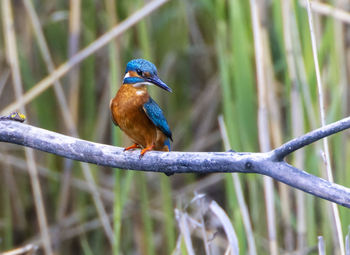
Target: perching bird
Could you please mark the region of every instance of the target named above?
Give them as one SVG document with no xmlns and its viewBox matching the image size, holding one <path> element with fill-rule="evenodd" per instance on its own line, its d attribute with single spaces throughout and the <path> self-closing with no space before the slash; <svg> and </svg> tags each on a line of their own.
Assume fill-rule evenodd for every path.
<svg viewBox="0 0 350 255">
<path fill-rule="evenodd" d="M 167 91 L 172 92 L 172 90 L 158 77 L 155 65 L 148 61 L 143 59 L 134 59 L 127 64 L 123 83 L 116 95 L 110 102 L 110 108 L 113 122 L 123 130 L 134 143 L 133 145 L 124 149 L 127 150 L 138 148 L 142 148 L 140 158 L 148 151 L 152 150 L 165 151 L 170 151 L 170 143 L 169 138 L 172 142 L 172 133 L 160 107 L 157 104 L 150 96 L 147 91 L 147 85 L 155 85 Z"/>
</svg>

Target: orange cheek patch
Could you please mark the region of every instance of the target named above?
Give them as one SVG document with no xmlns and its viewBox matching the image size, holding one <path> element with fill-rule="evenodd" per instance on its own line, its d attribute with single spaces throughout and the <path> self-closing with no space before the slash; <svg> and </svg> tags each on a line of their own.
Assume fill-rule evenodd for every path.
<svg viewBox="0 0 350 255">
<path fill-rule="evenodd" d="M 134 71 L 130 71 L 128 72 L 130 77 L 139 77 L 139 75 Z"/>
</svg>

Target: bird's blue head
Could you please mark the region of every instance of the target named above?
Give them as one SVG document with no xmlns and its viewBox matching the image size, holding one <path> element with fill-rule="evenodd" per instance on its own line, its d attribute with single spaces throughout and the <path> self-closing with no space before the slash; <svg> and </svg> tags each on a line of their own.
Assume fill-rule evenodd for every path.
<svg viewBox="0 0 350 255">
<path fill-rule="evenodd" d="M 126 67 L 125 76 L 123 82 L 123 84 L 133 84 L 134 87 L 145 85 L 155 85 L 161 88 L 170 92 L 172 92 L 171 88 L 166 85 L 158 76 L 157 73 L 157 69 L 155 65 L 148 61 L 143 59 L 135 59 L 130 61 L 129 61 Z"/>
</svg>

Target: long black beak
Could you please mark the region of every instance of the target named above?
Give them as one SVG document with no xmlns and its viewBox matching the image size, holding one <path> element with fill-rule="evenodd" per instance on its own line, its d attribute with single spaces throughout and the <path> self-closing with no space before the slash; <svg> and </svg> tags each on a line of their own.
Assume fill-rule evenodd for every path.
<svg viewBox="0 0 350 255">
<path fill-rule="evenodd" d="M 172 89 L 165 84 L 158 76 L 155 76 L 147 78 L 147 81 L 154 84 L 155 85 L 169 92 L 172 92 Z"/>
</svg>

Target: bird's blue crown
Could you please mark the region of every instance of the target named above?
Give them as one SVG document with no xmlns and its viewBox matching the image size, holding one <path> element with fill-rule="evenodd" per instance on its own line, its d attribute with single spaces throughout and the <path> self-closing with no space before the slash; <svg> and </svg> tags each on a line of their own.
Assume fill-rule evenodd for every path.
<svg viewBox="0 0 350 255">
<path fill-rule="evenodd" d="M 147 72 L 151 75 L 157 75 L 157 70 L 156 66 L 152 63 L 144 59 L 134 59 L 130 61 L 129 61 L 126 67 L 125 73 L 127 73 L 129 71 L 143 72 Z"/>
</svg>

